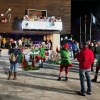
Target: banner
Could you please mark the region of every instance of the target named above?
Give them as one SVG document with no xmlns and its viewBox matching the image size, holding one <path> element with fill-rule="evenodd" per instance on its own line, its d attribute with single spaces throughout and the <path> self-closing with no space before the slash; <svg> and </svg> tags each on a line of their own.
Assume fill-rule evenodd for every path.
<svg viewBox="0 0 100 100">
<path fill-rule="evenodd" d="M 38 30 L 57 30 L 61 31 L 62 29 L 62 22 L 49 22 L 35 21 L 22 21 L 22 29 L 26 29 L 33 30 L 31 29 Z"/>
</svg>

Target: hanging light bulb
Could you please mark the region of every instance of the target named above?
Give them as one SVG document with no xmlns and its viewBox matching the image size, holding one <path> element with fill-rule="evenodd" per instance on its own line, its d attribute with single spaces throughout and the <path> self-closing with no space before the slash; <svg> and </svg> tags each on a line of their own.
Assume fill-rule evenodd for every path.
<svg viewBox="0 0 100 100">
<path fill-rule="evenodd" d="M 11 8 L 8 8 L 8 11 L 11 11 Z"/>
<path fill-rule="evenodd" d="M 64 38 L 61 38 L 61 42 L 63 39 Z"/>
<path fill-rule="evenodd" d="M 68 39 L 67 35 L 65 38 L 66 39 Z"/>
<path fill-rule="evenodd" d="M 9 11 L 10 13 L 11 9 L 12 8 L 8 8 L 8 9 L 5 14 L 5 15 L 8 14 Z"/>
<path fill-rule="evenodd" d="M 8 19 L 9 23 L 10 23 L 11 18 L 11 14 L 9 12 L 11 11 L 11 7 L 10 9 L 9 7 L 5 14 L 1 14 L 0 17 L 1 15 L 1 21 L 0 22 L 5 23 L 6 23 Z"/>
<path fill-rule="evenodd" d="M 4 14 L 1 14 L 1 16 L 4 16 Z"/>
</svg>

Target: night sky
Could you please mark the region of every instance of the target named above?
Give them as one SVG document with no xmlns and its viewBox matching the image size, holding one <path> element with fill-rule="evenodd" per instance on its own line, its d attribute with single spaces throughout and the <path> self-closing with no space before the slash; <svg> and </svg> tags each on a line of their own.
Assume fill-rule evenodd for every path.
<svg viewBox="0 0 100 100">
<path fill-rule="evenodd" d="M 88 41 L 89 39 L 90 27 L 90 23 L 91 13 L 98 19 L 100 19 L 100 0 L 72 0 L 71 5 L 71 33 L 73 34 L 73 38 L 76 38 L 74 39 L 79 41 L 79 36 L 80 30 L 79 26 L 80 28 L 80 22 L 79 18 L 81 17 L 82 21 L 81 19 L 82 25 L 82 38 L 83 36 L 82 40 L 83 39 L 82 41 L 84 41 L 84 32 L 85 30 L 84 28 L 85 24 L 84 26 L 85 22 L 85 15 L 87 16 L 86 19 L 86 23 L 87 27 L 86 28 L 87 32 L 86 30 L 87 37 L 86 37 Z M 94 33 L 97 34 L 95 33 L 100 33 L 96 31 L 93 30 L 97 30 L 97 28 L 93 27 L 92 28 L 92 39 L 97 39 L 97 35 L 96 37 L 94 37 Z M 98 31 L 100 30 L 100 28 L 98 28 Z M 95 24 L 94 26 L 96 26 Z"/>
</svg>

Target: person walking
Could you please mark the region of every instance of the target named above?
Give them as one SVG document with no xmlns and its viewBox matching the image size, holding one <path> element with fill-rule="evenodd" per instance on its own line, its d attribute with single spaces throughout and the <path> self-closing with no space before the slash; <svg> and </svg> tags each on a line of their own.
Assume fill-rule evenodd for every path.
<svg viewBox="0 0 100 100">
<path fill-rule="evenodd" d="M 18 56 L 20 53 L 21 52 L 20 49 L 16 48 L 16 44 L 14 43 L 12 43 L 12 47 L 9 51 L 9 54 L 10 66 L 8 78 L 9 81 L 11 79 L 12 73 L 13 71 L 14 75 L 13 73 L 14 77 L 13 80 L 16 80 L 17 79 L 16 74 L 17 76 L 17 70 L 19 62 L 19 57 Z"/>
<path fill-rule="evenodd" d="M 94 56 L 93 51 L 89 49 L 87 43 L 83 43 L 82 49 L 77 55 L 77 59 L 79 63 L 79 72 L 80 82 L 81 88 L 80 92 L 78 92 L 79 95 L 84 96 L 86 95 L 86 93 L 90 95 L 91 95 L 92 89 L 91 84 L 90 73 L 91 69 L 91 65 L 94 61 Z M 85 89 L 85 81 L 84 83 L 85 78 L 86 76 L 87 84 L 87 92 Z"/>
<path fill-rule="evenodd" d="M 60 68 L 58 80 L 59 82 L 61 80 L 63 68 L 65 68 L 65 79 L 67 82 L 68 78 L 68 67 L 72 67 L 71 61 L 70 61 L 69 57 L 68 44 L 64 44 L 61 50 L 58 50 L 58 47 L 56 50 L 59 54 L 60 52 L 61 58 Z"/>
</svg>

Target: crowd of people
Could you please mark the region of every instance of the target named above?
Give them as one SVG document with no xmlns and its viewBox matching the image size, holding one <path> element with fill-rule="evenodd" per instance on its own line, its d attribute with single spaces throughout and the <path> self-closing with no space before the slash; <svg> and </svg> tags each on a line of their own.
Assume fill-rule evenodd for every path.
<svg viewBox="0 0 100 100">
<path fill-rule="evenodd" d="M 76 41 L 73 41 L 72 44 L 73 58 L 78 60 L 79 64 L 79 75 L 81 88 L 79 92 L 77 93 L 82 96 L 83 96 L 87 95 L 85 94 L 91 95 L 92 89 L 91 81 L 93 82 L 97 82 L 98 72 L 100 68 L 100 41 L 98 41 L 95 43 L 94 43 L 90 41 L 89 41 L 86 43 L 84 43 L 80 44 L 80 47 Z M 61 74 L 64 67 L 65 69 L 65 79 L 67 82 L 68 78 L 68 68 L 73 66 L 72 63 L 69 58 L 68 44 L 64 44 L 60 50 L 58 50 L 58 47 L 56 51 L 59 53 L 60 53 L 61 57 L 61 61 L 59 75 L 58 81 L 60 81 L 62 76 L 62 74 Z M 96 65 L 96 69 L 94 77 L 95 78 L 91 80 L 90 75 L 90 71 L 94 71 L 93 67 L 94 65 L 94 61 L 96 57 L 97 60 Z M 86 76 L 87 84 L 87 91 L 85 88 L 85 78 Z"/>
<path fill-rule="evenodd" d="M 62 21 L 61 17 L 55 18 L 55 16 L 48 17 L 44 16 L 38 16 L 34 14 L 30 16 L 29 15 L 25 15 L 23 18 L 24 20 L 31 21 L 38 21 L 51 22 L 61 22 Z"/>
<path fill-rule="evenodd" d="M 18 47 L 20 46 L 24 48 L 31 48 L 32 45 L 35 44 L 38 46 L 38 44 L 42 44 L 40 43 L 45 42 L 46 48 L 51 50 L 52 48 L 52 41 L 51 40 L 41 41 L 37 41 L 37 43 L 33 43 L 35 42 L 30 38 L 26 38 L 22 37 L 22 38 L 16 40 L 16 39 L 5 37 L 7 38 L 3 37 L 0 36 L 0 48 L 5 49 L 10 49 L 12 45 L 12 43 L 15 43 L 17 48 Z"/>
<path fill-rule="evenodd" d="M 38 44 L 32 44 L 29 49 L 29 51 L 25 53 L 26 52 L 22 52 L 26 49 L 22 47 L 24 46 L 20 45 L 18 46 L 15 42 L 11 43 L 11 48 L 9 50 L 8 55 L 9 53 L 10 67 L 8 80 L 11 79 L 12 72 L 14 72 L 14 78 L 12 79 L 17 79 L 16 77 L 16 73 L 18 66 L 23 67 L 23 69 L 27 68 L 28 66 L 28 62 L 31 62 L 33 68 L 34 66 L 35 68 L 35 63 L 38 62 L 39 62 L 39 67 L 43 67 L 43 62 L 45 62 L 45 60 L 46 52 L 52 49 L 52 44 L 50 39 L 47 43 L 47 44 L 43 41 L 42 43 L 37 45 Z M 26 58 L 29 57 L 28 59 Z"/>
<path fill-rule="evenodd" d="M 23 38 L 17 40 L 12 38 L 4 37 L 0 37 L 0 47 L 4 49 L 8 49 L 11 48 L 11 44 L 14 43 L 16 44 L 16 46 L 29 47 L 32 45 L 32 41 L 31 38 L 25 38 L 21 37 Z"/>
<path fill-rule="evenodd" d="M 92 79 L 92 82 L 97 82 L 98 73 L 100 68 L 100 41 L 94 42 L 89 41 L 85 43 L 79 44 L 77 41 L 73 40 L 72 43 L 71 50 L 73 53 L 73 60 L 76 58 L 79 63 L 79 75 L 81 88 L 80 92 L 77 93 L 80 95 L 85 96 L 87 92 L 87 94 L 91 95 L 92 89 L 90 74 L 90 71 L 92 71 L 96 74 L 94 75 L 94 79 Z M 14 73 L 13 76 L 14 75 L 13 79 L 16 80 L 17 78 L 17 69 L 20 63 L 25 69 L 27 60 L 25 60 L 25 54 L 23 52 L 23 46 L 24 48 L 23 42 L 21 39 L 21 43 L 19 39 L 19 43 L 13 42 L 10 41 L 11 45 L 11 46 L 9 50 L 9 55 L 11 58 L 11 55 L 13 52 L 15 56 L 14 61 L 10 59 L 10 67 L 9 71 L 8 80 L 10 80 L 12 75 L 12 73 Z M 43 42 L 37 46 L 38 45 L 33 45 L 35 44 L 30 45 L 31 42 L 29 42 L 30 48 L 30 58 L 32 62 L 32 64 L 33 68 L 38 60 L 40 68 L 41 67 L 43 67 L 43 62 L 45 62 L 46 51 L 47 51 L 52 49 L 52 45 L 51 41 L 48 41 L 47 44 L 44 42 Z M 68 81 L 68 71 L 69 67 L 75 66 L 73 65 L 73 61 L 70 60 L 69 53 L 69 45 L 68 43 L 64 43 L 61 47 L 56 49 L 56 52 L 60 54 L 61 58 L 59 74 L 58 81 L 61 81 L 62 73 L 63 69 L 65 69 L 65 80 Z M 95 72 L 94 71 L 94 60 L 97 59 L 96 65 L 96 69 Z M 85 84 L 84 80 L 86 76 L 87 84 L 87 91 L 85 88 Z M 1 46 L 2 47 L 3 45 L 3 49 L 5 47 L 3 43 Z M 2 38 L 2 41 L 6 41 L 5 39 L 3 40 Z M 7 42 L 2 42 L 5 43 Z"/>
</svg>

